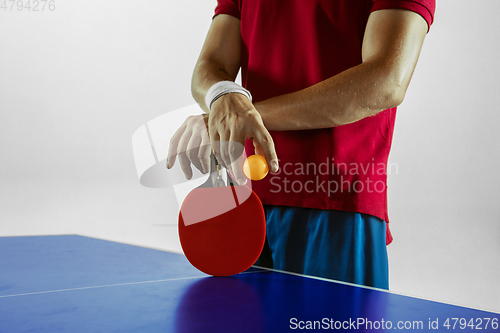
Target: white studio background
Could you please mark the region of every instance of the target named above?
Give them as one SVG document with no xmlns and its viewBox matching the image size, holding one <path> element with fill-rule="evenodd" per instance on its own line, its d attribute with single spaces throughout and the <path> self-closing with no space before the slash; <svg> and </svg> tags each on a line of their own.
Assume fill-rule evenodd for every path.
<svg viewBox="0 0 500 333">
<path fill-rule="evenodd" d="M 399 167 L 398 174 L 392 174 L 389 179 L 389 212 L 391 229 L 395 238 L 393 244 L 388 247 L 390 264 L 390 288 L 394 290 L 431 299 L 448 301 L 500 312 L 500 214 L 499 195 L 500 179 L 498 168 L 500 161 L 499 66 L 498 59 L 500 48 L 500 30 L 495 14 L 500 12 L 500 1 L 480 0 L 473 3 L 460 0 L 437 0 L 435 23 L 426 39 L 417 68 L 405 99 L 398 112 L 390 161 Z"/>
<path fill-rule="evenodd" d="M 132 134 L 143 124 L 165 113 L 193 103 L 190 91 L 191 75 L 211 20 L 216 1 L 63 1 L 55 0 L 55 10 L 39 12 L 0 10 L 0 182 L 0 235 L 79 234 L 181 252 L 176 230 L 177 206 L 173 192 L 142 187 L 137 179 L 132 150 Z"/>
<path fill-rule="evenodd" d="M 211 20 L 216 1 L 85 1 L 55 0 L 55 11 L 0 11 L 0 236 L 63 234 L 78 234 L 180 252 L 176 229 L 177 205 L 173 191 L 148 188 L 139 185 L 133 159 L 131 138 L 136 129 L 156 117 L 193 103 L 190 93 L 191 74 Z M 499 164 L 500 120 L 498 104 L 500 33 L 496 18 L 500 5 L 497 0 L 478 0 L 473 8 L 466 0 L 438 0 L 435 24 L 426 40 L 419 63 L 404 103 L 399 110 L 390 162 L 398 165 L 389 178 L 389 208 L 394 242 L 389 247 L 392 291 L 500 312 L 500 289 L 497 282 L 500 271 L 500 211 L 497 192 L 500 182 L 495 166 Z"/>
</svg>

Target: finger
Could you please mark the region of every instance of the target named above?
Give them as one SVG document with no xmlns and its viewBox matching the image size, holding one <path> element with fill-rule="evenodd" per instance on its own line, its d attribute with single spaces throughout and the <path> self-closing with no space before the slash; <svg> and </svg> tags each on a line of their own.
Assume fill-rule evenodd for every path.
<svg viewBox="0 0 500 333">
<path fill-rule="evenodd" d="M 243 171 L 243 166 L 245 158 L 244 149 L 245 151 L 245 146 L 240 142 L 245 142 L 245 138 L 237 135 L 233 132 L 230 139 L 229 144 L 229 154 L 231 161 L 231 166 L 232 174 L 235 180 L 241 185 L 245 184 L 247 180 Z"/>
<path fill-rule="evenodd" d="M 220 137 L 215 125 L 213 123 L 211 118 L 209 118 L 209 136 L 212 149 L 213 152 L 216 159 L 219 164 L 222 164 L 223 161 L 219 158 L 220 154 Z"/>
<path fill-rule="evenodd" d="M 210 135 L 211 144 L 212 150 L 216 159 L 217 163 L 222 166 L 223 166 L 223 161 L 221 157 L 220 138 L 217 132 L 216 134 Z"/>
<path fill-rule="evenodd" d="M 201 140 L 200 145 L 198 152 L 198 159 L 202 168 L 202 173 L 207 174 L 210 169 L 210 161 L 211 147 L 209 134 L 208 129 L 208 122 L 209 116 L 205 113 L 199 120 L 196 127 L 196 131 L 199 135 Z"/>
<path fill-rule="evenodd" d="M 187 155 L 187 148 L 189 141 L 192 137 L 192 133 L 189 131 L 185 131 L 179 141 L 178 147 L 177 150 L 177 154 L 179 159 L 179 163 L 183 172 L 188 180 L 192 178 L 192 173 L 191 164 L 189 159 Z"/>
<path fill-rule="evenodd" d="M 275 149 L 273 140 L 271 136 L 262 124 L 257 131 L 254 136 L 254 140 L 258 146 L 261 150 L 267 162 L 269 167 L 272 172 L 277 172 L 279 167 L 277 155 Z"/>
<path fill-rule="evenodd" d="M 223 161 L 223 167 L 227 169 L 230 173 L 232 175 L 234 175 L 231 168 L 231 160 L 229 154 L 229 140 L 230 134 L 226 132 L 227 133 L 221 133 L 220 144 L 220 156 Z"/>
<path fill-rule="evenodd" d="M 198 157 L 202 166 L 204 175 L 210 171 L 210 159 L 211 147 L 210 140 L 208 134 L 204 136 L 203 136 L 200 144 L 200 148 L 198 153 L 199 155 Z"/>
<path fill-rule="evenodd" d="M 190 162 L 185 151 L 183 151 L 178 153 L 179 162 L 182 170 L 187 180 L 190 180 L 192 177 L 192 171 Z"/>
<path fill-rule="evenodd" d="M 190 162 L 201 172 L 203 172 L 203 168 L 199 159 L 199 151 L 202 138 L 199 135 L 199 133 L 192 133 L 192 135 L 187 145 L 186 152 L 186 154 Z"/>
<path fill-rule="evenodd" d="M 168 153 L 167 154 L 167 167 L 169 170 L 173 166 L 175 162 L 178 149 L 178 147 L 179 141 L 186 128 L 185 122 L 180 128 L 176 131 L 170 140 Z"/>
</svg>

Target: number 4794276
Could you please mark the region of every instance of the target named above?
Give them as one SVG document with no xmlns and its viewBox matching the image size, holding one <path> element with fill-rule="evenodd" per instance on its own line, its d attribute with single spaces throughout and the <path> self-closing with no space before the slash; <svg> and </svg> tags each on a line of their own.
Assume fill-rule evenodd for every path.
<svg viewBox="0 0 500 333">
<path fill-rule="evenodd" d="M 0 5 L 0 10 L 7 11 L 49 11 L 54 11 L 56 7 L 55 4 L 55 0 L 3 0 Z"/>
<path fill-rule="evenodd" d="M 498 329 L 499 325 L 498 318 L 472 318 L 468 320 L 464 318 L 447 318 L 443 326 L 449 329 L 453 329 L 457 328 L 464 329 L 468 327 L 472 329 L 486 329 L 490 328 L 494 329 Z"/>
</svg>

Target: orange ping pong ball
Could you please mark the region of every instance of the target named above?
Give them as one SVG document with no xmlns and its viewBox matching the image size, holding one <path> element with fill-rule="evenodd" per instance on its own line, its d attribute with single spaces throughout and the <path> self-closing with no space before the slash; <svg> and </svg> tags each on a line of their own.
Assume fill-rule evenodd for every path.
<svg viewBox="0 0 500 333">
<path fill-rule="evenodd" d="M 243 166 L 243 170 L 246 176 L 250 179 L 255 181 L 263 179 L 267 175 L 269 171 L 268 166 L 264 157 L 260 155 L 250 155 L 245 161 Z"/>
</svg>

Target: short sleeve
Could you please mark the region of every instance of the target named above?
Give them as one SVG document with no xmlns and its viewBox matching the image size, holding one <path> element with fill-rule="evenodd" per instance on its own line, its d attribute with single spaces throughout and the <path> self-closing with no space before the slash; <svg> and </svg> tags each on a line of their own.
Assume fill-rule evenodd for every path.
<svg viewBox="0 0 500 333">
<path fill-rule="evenodd" d="M 214 17 L 220 14 L 225 14 L 233 16 L 241 20 L 241 16 L 239 7 L 238 0 L 218 0 L 217 5 L 215 9 L 215 13 Z"/>
<path fill-rule="evenodd" d="M 422 16 L 426 21 L 428 25 L 429 29 L 432 24 L 434 19 L 435 7 L 435 0 L 372 0 L 372 3 L 370 12 L 386 9 L 404 9 L 413 11 Z"/>
</svg>

